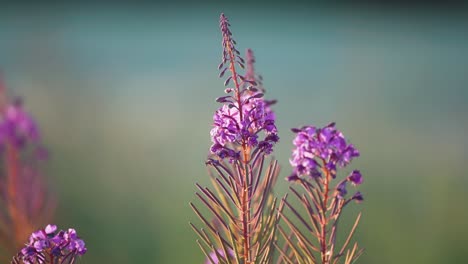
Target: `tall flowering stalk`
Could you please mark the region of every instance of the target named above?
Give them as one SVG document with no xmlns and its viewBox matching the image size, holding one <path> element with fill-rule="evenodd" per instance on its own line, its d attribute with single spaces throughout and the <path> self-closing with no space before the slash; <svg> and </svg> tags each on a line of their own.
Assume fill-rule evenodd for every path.
<svg viewBox="0 0 468 264">
<path fill-rule="evenodd" d="M 355 170 L 340 180 L 341 170 L 347 167 L 353 159 L 359 156 L 359 152 L 332 123 L 322 128 L 307 126 L 291 130 L 296 134 L 293 152 L 290 162 L 293 167 L 293 172 L 287 179 L 291 184 L 290 190 L 302 208 L 295 208 L 286 196 L 278 202 L 272 191 L 277 178 L 279 169 L 276 161 L 272 160 L 264 173 L 265 157 L 273 152 L 273 147 L 279 140 L 275 123 L 275 116 L 271 106 L 275 101 L 265 101 L 261 75 L 256 75 L 254 67 L 255 59 L 251 50 L 246 51 L 246 61 L 241 57 L 231 33 L 228 19 L 221 13 L 220 24 L 222 34 L 223 56 L 219 68 L 221 77 L 228 76 L 225 80 L 225 95 L 215 100 L 223 105 L 214 114 L 211 135 L 212 144 L 207 162 L 214 190 L 196 184 L 199 190 L 196 194 L 206 208 L 207 213 L 203 213 L 192 202 L 190 205 L 206 227 L 206 229 L 190 224 L 200 238 L 197 242 L 206 256 L 205 264 L 232 263 L 241 264 L 266 263 L 311 264 L 335 264 L 339 263 L 352 264 L 364 251 L 358 248 L 357 243 L 349 247 L 359 221 L 361 214 L 357 216 L 355 223 L 343 243 L 337 243 L 339 221 L 345 207 L 353 201 L 360 203 L 364 199 L 360 191 L 348 196 L 347 185 L 360 185 L 363 181 L 360 171 Z M 244 69 L 244 63 L 246 67 L 245 74 L 241 74 L 239 68 Z M 280 251 L 276 255 L 274 249 Z"/>
<path fill-rule="evenodd" d="M 266 155 L 271 154 L 274 145 L 279 139 L 275 122 L 275 116 L 271 108 L 272 102 L 263 99 L 263 92 L 257 88 L 258 83 L 253 68 L 254 59 L 251 51 L 247 51 L 247 71 L 244 75 L 239 71 L 245 67 L 245 62 L 236 48 L 236 43 L 231 34 L 229 20 L 221 13 L 220 22 L 223 49 L 222 60 L 218 68 L 221 78 L 227 75 L 224 84 L 229 87 L 224 90 L 227 95 L 215 99 L 223 105 L 213 115 L 213 127 L 210 133 L 212 142 L 211 153 L 206 163 L 209 168 L 214 190 L 196 184 L 199 190 L 196 194 L 208 210 L 208 214 L 203 214 L 194 204 L 190 204 L 207 229 L 191 225 L 200 238 L 197 242 L 206 256 L 206 263 L 272 263 L 274 245 L 276 235 L 276 227 L 279 220 L 278 203 L 272 192 L 279 170 L 278 163 L 274 160 L 265 166 Z"/>
<path fill-rule="evenodd" d="M 24 245 L 24 241 L 35 229 L 51 220 L 55 207 L 55 200 L 48 192 L 41 170 L 42 163 L 47 157 L 47 152 L 42 146 L 38 126 L 33 119 L 24 109 L 20 99 L 8 100 L 4 85 L 0 81 L 0 158 L 3 164 L 0 168 L 0 247 L 13 255 Z"/>
<path fill-rule="evenodd" d="M 344 258 L 344 263 L 349 264 L 354 262 L 362 253 L 364 249 L 359 249 L 356 242 L 350 249 L 348 247 L 362 214 L 358 215 L 352 228 L 340 249 L 337 244 L 338 224 L 344 208 L 352 201 L 361 202 L 364 196 L 358 191 L 349 197 L 346 185 L 350 184 L 356 186 L 361 184 L 363 180 L 361 173 L 357 170 L 352 171 L 348 176 L 340 180 L 337 175 L 340 170 L 348 166 L 354 158 L 359 156 L 359 152 L 352 144 L 348 144 L 342 133 L 332 123 L 322 128 L 308 126 L 291 130 L 296 134 L 292 156 L 290 162 L 293 167 L 293 172 L 287 179 L 303 189 L 303 193 L 294 187 L 289 188 L 303 208 L 302 213 L 291 205 L 289 201 L 283 200 L 291 215 L 297 219 L 293 221 L 286 211 L 281 213 L 282 219 L 288 228 L 289 232 L 281 227 L 278 228 L 285 241 L 285 247 L 280 250 L 281 256 L 278 263 L 337 263 Z"/>
</svg>

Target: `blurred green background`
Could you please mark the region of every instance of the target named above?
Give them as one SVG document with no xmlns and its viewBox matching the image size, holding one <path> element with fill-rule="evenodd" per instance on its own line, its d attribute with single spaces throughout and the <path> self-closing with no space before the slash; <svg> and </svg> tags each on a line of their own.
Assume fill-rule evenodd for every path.
<svg viewBox="0 0 468 264">
<path fill-rule="evenodd" d="M 197 220 L 187 203 L 194 199 L 195 182 L 208 183 L 204 162 L 210 145 L 209 133 L 212 115 L 217 106 L 213 99 L 223 94 L 223 81 L 217 78 L 221 51 L 218 18 L 221 11 L 230 17 L 233 31 L 241 50 L 252 47 L 257 59 L 256 68 L 264 77 L 268 98 L 278 98 L 276 108 L 281 140 L 274 153 L 283 168 L 280 179 L 288 175 L 292 135 L 289 128 L 307 124 L 324 125 L 333 120 L 363 155 L 351 165 L 361 170 L 366 178 L 362 188 L 366 201 L 360 205 L 364 215 L 356 237 L 367 250 L 358 263 L 468 263 L 466 248 L 468 241 L 468 176 L 464 166 L 468 161 L 468 19 L 461 10 L 339 7 L 314 7 L 307 5 L 282 5 L 266 6 L 243 3 L 229 5 L 196 3 L 183 6 L 137 5 L 69 5 L 5 6 L 0 11 L 0 67 L 12 94 L 24 96 L 26 105 L 40 123 L 44 139 L 52 154 L 47 170 L 49 178 L 59 197 L 57 223 L 63 228 L 74 226 L 86 241 L 89 251 L 80 263 L 202 263 L 203 259 L 187 221 Z M 282 179 L 277 188 L 279 195 L 285 192 L 287 184 Z"/>
</svg>

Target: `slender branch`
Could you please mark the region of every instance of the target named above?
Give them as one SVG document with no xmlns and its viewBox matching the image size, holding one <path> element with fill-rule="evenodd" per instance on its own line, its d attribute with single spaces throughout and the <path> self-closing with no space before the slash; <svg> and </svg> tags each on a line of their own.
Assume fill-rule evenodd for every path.
<svg viewBox="0 0 468 264">
<path fill-rule="evenodd" d="M 331 176 L 329 170 L 327 169 L 325 160 L 321 159 L 323 163 L 322 170 L 325 176 L 324 180 L 323 201 L 322 207 L 323 217 L 321 223 L 321 232 L 320 237 L 321 247 L 321 251 L 322 263 L 325 264 L 329 263 L 328 259 L 329 253 L 330 252 L 327 252 L 328 247 L 326 242 L 327 232 L 328 219 L 327 217 L 329 193 L 329 185 L 331 178 Z"/>
</svg>

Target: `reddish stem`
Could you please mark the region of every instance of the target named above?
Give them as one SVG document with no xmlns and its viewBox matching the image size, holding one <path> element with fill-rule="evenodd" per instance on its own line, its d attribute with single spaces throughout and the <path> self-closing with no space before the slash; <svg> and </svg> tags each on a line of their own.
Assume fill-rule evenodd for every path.
<svg viewBox="0 0 468 264">
<path fill-rule="evenodd" d="M 331 174 L 330 176 L 330 171 L 327 169 L 325 160 L 322 159 L 323 167 L 322 165 L 322 170 L 325 175 L 324 190 L 323 206 L 322 211 L 323 211 L 323 215 L 321 223 L 321 235 L 320 233 L 321 251 L 322 263 L 325 264 L 329 262 L 327 256 L 327 249 L 328 247 L 326 243 L 327 230 L 328 218 L 327 220 L 328 202 L 329 186 L 330 180 Z"/>
<path fill-rule="evenodd" d="M 243 188 L 241 198 L 241 211 L 242 221 L 243 249 L 243 257 L 246 264 L 251 264 L 250 257 L 249 232 L 250 211 L 248 195 L 248 190 L 249 188 L 248 183 L 247 166 L 249 159 L 249 149 L 246 144 L 244 139 L 242 139 L 242 147 L 244 170 Z M 235 56 L 232 49 L 230 41 L 228 36 L 225 36 L 226 50 L 230 57 L 230 64 L 229 68 L 232 74 L 233 82 L 235 86 L 235 92 L 238 105 L 240 122 L 242 123 L 243 119 L 243 114 L 241 96 L 240 86 L 238 80 L 238 75 L 235 68 Z"/>
</svg>

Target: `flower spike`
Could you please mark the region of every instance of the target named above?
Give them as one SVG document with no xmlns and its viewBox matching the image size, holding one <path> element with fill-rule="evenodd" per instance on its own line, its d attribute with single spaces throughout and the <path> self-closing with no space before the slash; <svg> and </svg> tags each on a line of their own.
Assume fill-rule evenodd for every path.
<svg viewBox="0 0 468 264">
<path fill-rule="evenodd" d="M 262 77 L 255 72 L 255 58 L 252 50 L 247 48 L 244 61 L 236 47 L 228 18 L 222 13 L 219 20 L 222 37 L 222 59 L 218 66 L 219 77 L 224 78 L 224 95 L 216 98 L 216 102 L 222 104 L 213 114 L 213 125 L 210 132 L 211 142 L 210 153 L 206 163 L 212 184 L 212 189 L 196 183 L 197 190 L 195 194 L 207 213 L 203 213 L 195 203 L 189 203 L 205 228 L 201 228 L 190 222 L 191 227 L 199 237 L 198 244 L 205 256 L 205 264 L 262 264 L 271 263 L 284 264 L 337 264 L 342 260 L 346 264 L 352 264 L 362 253 L 364 249 L 358 249 L 357 243 L 348 247 L 360 219 L 360 213 L 340 250 L 336 241 L 339 220 L 345 206 L 352 201 L 359 203 L 364 200 L 361 191 L 349 192 L 350 185 L 356 187 L 364 183 L 360 170 L 353 170 L 348 176 L 338 179 L 341 171 L 349 166 L 353 159 L 359 156 L 359 152 L 332 123 L 324 127 L 307 126 L 291 129 L 295 135 L 293 152 L 290 161 L 293 168 L 291 174 L 286 178 L 291 185 L 290 189 L 293 199 L 297 199 L 301 208 L 297 208 L 287 199 L 287 195 L 280 199 L 276 198 L 273 191 L 279 172 L 278 162 L 273 159 L 268 163 L 265 158 L 272 153 L 274 145 L 279 141 L 275 115 L 272 106 L 277 100 L 266 100 Z"/>
<path fill-rule="evenodd" d="M 348 245 L 360 218 L 359 213 L 354 226 L 341 250 L 337 253 L 336 240 L 339 220 L 344 208 L 350 201 L 354 200 L 359 203 L 363 201 L 363 195 L 358 191 L 352 197 L 348 197 L 347 182 L 355 186 L 362 184 L 363 178 L 359 170 L 354 170 L 346 177 L 333 186 L 333 180 L 337 178 L 338 171 L 348 166 L 353 159 L 359 156 L 359 152 L 352 144 L 348 144 L 343 134 L 332 123 L 322 128 L 308 126 L 292 129 L 296 136 L 293 141 L 294 147 L 290 162 L 293 167 L 293 172 L 287 179 L 291 184 L 295 184 L 303 188 L 304 195 L 291 186 L 291 190 L 295 195 L 304 212 L 288 204 L 288 208 L 299 221 L 296 225 L 285 212 L 280 215 L 289 228 L 289 232 L 282 232 L 284 239 L 288 241 L 279 262 L 296 263 L 308 263 L 299 252 L 308 251 L 306 258 L 310 258 L 312 263 L 333 264 L 338 263 Z M 363 250 L 356 250 L 357 243 L 354 250 L 347 251 L 345 263 L 352 263 L 362 254 Z M 306 227 L 309 232 L 304 232 L 299 223 Z"/>
<path fill-rule="evenodd" d="M 0 246 L 12 255 L 16 253 L 24 244 L 24 239 L 39 226 L 43 225 L 52 219 L 55 209 L 56 201 L 47 187 L 41 167 L 48 157 L 48 153 L 42 144 L 39 126 L 31 115 L 25 109 L 22 98 L 7 99 L 5 86 L 0 79 L 0 158 L 3 164 L 0 176 L 0 201 L 3 206 L 0 213 L 0 225 L 4 227 L 0 231 Z M 9 260 L 3 254 L 0 258 L 0 262 L 5 263 Z"/>
<path fill-rule="evenodd" d="M 210 148 L 210 155 L 206 164 L 209 168 L 213 185 L 213 189 L 196 184 L 199 191 L 196 195 L 209 212 L 209 216 L 203 215 L 196 204 L 189 204 L 207 228 L 203 229 L 191 224 L 200 239 L 198 243 L 206 257 L 206 263 L 234 263 L 238 264 L 271 263 L 274 256 L 274 248 L 273 244 L 276 238 L 276 227 L 279 220 L 278 210 L 283 207 L 273 194 L 273 187 L 278 177 L 279 169 L 278 163 L 274 159 L 268 164 L 265 160 L 266 156 L 272 153 L 274 144 L 279 141 L 274 114 L 269 103 L 265 100 L 263 91 L 256 88 L 257 81 L 241 74 L 238 68 L 243 69 L 245 61 L 236 48 L 228 20 L 225 15 L 221 13 L 220 22 L 223 49 L 222 61 L 218 68 L 222 77 L 227 75 L 224 86 L 232 86 L 225 89 L 226 95 L 215 100 L 223 105 L 215 113 L 213 117 L 213 126 L 210 132 L 212 144 Z M 251 71 L 253 61 L 249 60 L 249 66 Z"/>
</svg>

